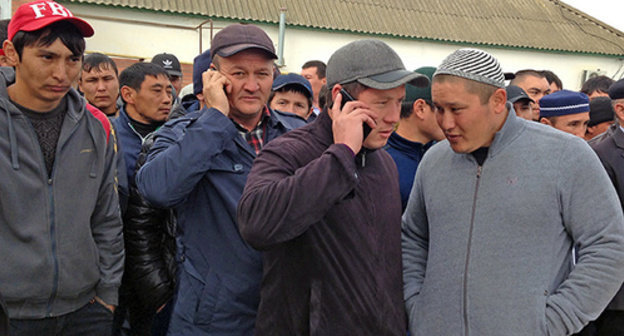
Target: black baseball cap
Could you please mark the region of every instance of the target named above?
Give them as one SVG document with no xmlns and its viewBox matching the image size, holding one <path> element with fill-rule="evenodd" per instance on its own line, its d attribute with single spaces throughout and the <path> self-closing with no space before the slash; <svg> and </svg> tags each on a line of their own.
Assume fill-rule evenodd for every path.
<svg viewBox="0 0 624 336">
<path fill-rule="evenodd" d="M 517 86 L 513 85 L 510 85 L 506 87 L 507 96 L 507 100 L 513 104 L 514 103 L 520 100 L 527 100 L 534 103 L 535 101 L 529 97 L 525 91 L 521 88 Z"/>
<path fill-rule="evenodd" d="M 171 76 L 182 76 L 181 67 L 180 63 L 176 56 L 172 54 L 165 53 L 161 53 L 156 55 L 152 58 L 151 63 L 157 64 L 163 67 L 167 72 Z"/>
</svg>

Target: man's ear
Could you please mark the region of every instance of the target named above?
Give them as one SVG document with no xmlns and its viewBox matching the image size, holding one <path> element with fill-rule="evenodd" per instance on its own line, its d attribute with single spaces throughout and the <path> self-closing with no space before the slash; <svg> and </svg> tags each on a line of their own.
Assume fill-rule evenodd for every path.
<svg viewBox="0 0 624 336">
<path fill-rule="evenodd" d="M 426 104 L 426 102 L 422 99 L 418 99 L 416 100 L 415 100 L 412 106 L 412 114 L 420 120 L 424 120 L 425 117 L 424 112 L 425 114 L 424 104 Z"/>
<path fill-rule="evenodd" d="M 136 91 L 132 88 L 128 86 L 122 86 L 120 90 L 120 93 L 122 98 L 125 103 L 130 104 L 135 104 L 135 97 Z"/>
<path fill-rule="evenodd" d="M 490 98 L 490 103 L 493 105 L 495 113 L 499 114 L 505 111 L 506 110 L 507 94 L 504 88 L 499 88 L 494 91 Z"/>
<path fill-rule="evenodd" d="M 336 84 L 331 90 L 331 92 L 332 102 L 336 100 L 336 97 L 339 92 L 342 88 L 343 87 L 339 84 Z"/>
<path fill-rule="evenodd" d="M 624 99 L 621 100 L 613 105 L 615 114 L 620 122 L 621 124 L 624 120 Z"/>
<path fill-rule="evenodd" d="M 10 66 L 16 66 L 19 62 L 19 56 L 12 42 L 6 39 L 3 43 L 3 51 L 4 51 L 7 62 Z"/>
<path fill-rule="evenodd" d="M 331 117 L 333 121 L 333 107 L 335 103 L 337 95 L 342 88 L 343 87 L 339 84 L 335 84 L 331 89 L 331 95 L 332 99 L 331 106 L 327 105 L 328 115 L 329 113 L 330 119 Z M 340 98 L 343 99 L 344 99 L 344 97 Z"/>
<path fill-rule="evenodd" d="M 541 116 L 539 122 L 546 125 L 553 126 L 551 122 L 548 118 L 542 117 Z"/>
</svg>

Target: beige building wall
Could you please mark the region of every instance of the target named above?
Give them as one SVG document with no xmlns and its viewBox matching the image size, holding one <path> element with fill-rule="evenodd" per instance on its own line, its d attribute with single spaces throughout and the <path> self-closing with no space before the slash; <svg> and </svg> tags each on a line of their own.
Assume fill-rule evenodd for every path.
<svg viewBox="0 0 624 336">
<path fill-rule="evenodd" d="M 211 35 L 234 21 L 219 20 L 208 23 L 205 18 L 192 16 L 157 13 L 125 8 L 117 8 L 65 3 L 75 15 L 85 18 L 95 27 L 95 36 L 87 40 L 87 52 L 97 51 L 113 56 L 149 60 L 153 55 L 163 52 L 173 53 L 184 63 L 192 63 L 193 58 L 202 50 L 209 48 Z M 565 88 L 576 90 L 580 89 L 584 70 L 594 71 L 599 70 L 608 76 L 618 79 L 624 76 L 624 60 L 612 57 L 535 51 L 530 50 L 476 46 L 491 53 L 499 59 L 505 71 L 514 72 L 518 70 L 529 68 L 540 70 L 547 69 L 555 72 L 562 79 Z M 343 45 L 351 41 L 364 38 L 380 38 L 371 36 L 342 32 L 300 28 L 286 25 L 284 45 L 284 65 L 281 72 L 299 72 L 302 64 L 309 60 L 318 59 L 326 62 L 334 51 Z M 456 49 L 469 46 L 426 41 L 382 37 L 381 39 L 394 48 L 401 57 L 408 69 L 415 69 L 422 66 L 437 66 L 444 57 Z M 277 24 L 264 24 L 257 24 L 266 31 L 273 40 L 277 49 L 279 34 Z M 275 13 L 276 21 L 279 17 L 279 13 Z M 288 12 L 285 19 L 288 23 Z"/>
</svg>

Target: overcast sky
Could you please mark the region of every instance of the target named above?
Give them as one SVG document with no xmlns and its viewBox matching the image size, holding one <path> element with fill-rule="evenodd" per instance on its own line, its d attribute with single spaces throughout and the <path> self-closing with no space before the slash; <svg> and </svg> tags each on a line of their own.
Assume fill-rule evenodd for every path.
<svg viewBox="0 0 624 336">
<path fill-rule="evenodd" d="M 624 0 L 562 0 L 566 3 L 600 20 L 624 32 L 624 21 L 622 17 L 624 14 Z"/>
</svg>

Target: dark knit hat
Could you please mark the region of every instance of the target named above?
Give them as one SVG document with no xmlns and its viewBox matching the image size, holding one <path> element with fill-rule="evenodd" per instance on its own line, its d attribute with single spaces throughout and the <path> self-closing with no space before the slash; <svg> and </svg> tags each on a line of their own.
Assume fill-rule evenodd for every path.
<svg viewBox="0 0 624 336">
<path fill-rule="evenodd" d="M 464 48 L 457 50 L 446 57 L 438 68 L 434 75 L 451 75 L 460 77 L 491 85 L 501 88 L 505 88 L 505 77 L 498 61 L 494 56 L 484 51 L 477 49 Z"/>
<path fill-rule="evenodd" d="M 543 97 L 539 100 L 540 110 L 540 117 L 550 117 L 589 112 L 590 109 L 589 104 L 589 99 L 586 94 L 579 92 L 567 90 L 561 90 Z"/>
<path fill-rule="evenodd" d="M 300 75 L 295 73 L 287 73 L 289 74 L 284 74 L 277 77 L 273 82 L 272 87 L 272 91 L 276 91 L 288 85 L 296 85 L 301 87 L 306 94 L 307 98 L 313 97 L 313 93 L 310 82 L 307 79 Z"/>
<path fill-rule="evenodd" d="M 406 91 L 406 95 L 404 101 L 412 103 L 418 99 L 423 99 L 427 101 L 431 102 L 432 98 L 431 93 L 431 80 L 436 70 L 436 67 L 422 67 L 415 70 L 414 73 L 419 73 L 427 77 L 430 81 L 428 85 L 424 87 L 417 87 L 408 83 L 405 86 Z"/>
<path fill-rule="evenodd" d="M 601 123 L 610 121 L 614 121 L 615 117 L 615 113 L 613 108 L 612 101 L 609 97 L 596 97 L 590 101 L 590 118 L 588 126 L 593 126 Z"/>
<path fill-rule="evenodd" d="M 209 69 L 212 61 L 210 50 L 209 48 L 201 54 L 195 57 L 193 63 L 193 91 L 194 95 L 202 93 L 203 87 L 202 74 Z"/>
<path fill-rule="evenodd" d="M 617 81 L 611 85 L 608 92 L 609 96 L 612 100 L 620 99 L 624 99 L 624 78 Z"/>
</svg>

